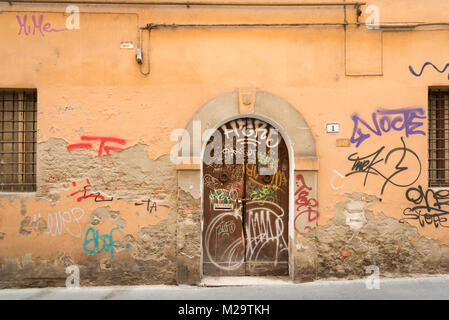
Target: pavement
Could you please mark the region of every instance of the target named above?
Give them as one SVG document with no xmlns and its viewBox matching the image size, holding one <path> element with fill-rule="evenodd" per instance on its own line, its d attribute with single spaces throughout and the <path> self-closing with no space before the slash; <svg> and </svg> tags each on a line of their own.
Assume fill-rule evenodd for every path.
<svg viewBox="0 0 449 320">
<path fill-rule="evenodd" d="M 221 284 L 210 281 L 202 286 L 170 286 L 166 285 L 136 286 L 89 287 L 69 288 L 41 288 L 19 289 L 6 289 L 0 290 L 0 300 L 332 300 L 336 299 L 351 300 L 389 300 L 393 299 L 406 300 L 410 299 L 429 300 L 449 300 L 449 276 L 430 276 L 426 277 L 388 279 L 380 278 L 377 289 L 375 283 L 368 279 L 335 281 L 317 281 L 306 283 L 294 283 L 287 281 L 255 281 L 248 283 L 241 281 L 240 285 L 232 284 Z"/>
</svg>

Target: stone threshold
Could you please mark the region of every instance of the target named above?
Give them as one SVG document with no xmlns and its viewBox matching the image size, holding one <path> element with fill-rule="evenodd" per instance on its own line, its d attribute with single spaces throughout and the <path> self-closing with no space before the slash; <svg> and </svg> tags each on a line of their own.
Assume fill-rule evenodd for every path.
<svg viewBox="0 0 449 320">
<path fill-rule="evenodd" d="M 280 277 L 267 276 L 269 277 L 251 276 L 204 276 L 200 282 L 199 286 L 206 287 L 211 287 L 234 286 L 242 286 L 265 285 L 286 285 L 294 283 L 287 276 Z"/>
</svg>

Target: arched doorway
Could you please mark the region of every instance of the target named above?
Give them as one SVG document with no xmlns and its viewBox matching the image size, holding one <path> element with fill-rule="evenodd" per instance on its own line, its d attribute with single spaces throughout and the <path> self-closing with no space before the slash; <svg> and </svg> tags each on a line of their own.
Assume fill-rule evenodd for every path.
<svg viewBox="0 0 449 320">
<path fill-rule="evenodd" d="M 204 234 L 206 230 L 204 223 L 205 210 L 204 191 L 204 178 L 202 160 L 206 144 L 212 133 L 229 121 L 248 117 L 260 119 L 278 129 L 286 143 L 289 151 L 289 210 L 283 212 L 288 212 L 288 237 L 287 241 L 289 246 L 289 279 L 312 279 L 316 261 L 309 253 L 309 245 L 303 241 L 302 237 L 295 229 L 300 231 L 313 229 L 312 222 L 297 219 L 298 206 L 295 200 L 295 195 L 301 187 L 294 179 L 299 176 L 303 178 L 311 198 L 318 198 L 318 186 L 317 181 L 319 166 L 314 137 L 310 128 L 299 110 L 301 106 L 294 107 L 282 98 L 265 91 L 254 89 L 253 100 L 254 104 L 250 110 L 241 107 L 245 105 L 242 92 L 249 91 L 237 89 L 212 98 L 203 105 L 191 116 L 182 133 L 181 145 L 192 151 L 188 156 L 183 154 L 179 149 L 177 154 L 178 158 L 188 160 L 176 166 L 179 191 L 178 203 L 177 242 L 177 284 L 199 284 L 208 277 L 204 270 L 204 262 L 207 258 L 204 249 Z M 202 142 L 195 147 L 195 137 Z M 234 274 L 231 272 L 224 271 L 220 274 Z M 301 217 L 307 216 L 302 213 Z"/>
<path fill-rule="evenodd" d="M 203 229 L 202 233 L 203 263 L 203 275 L 289 275 L 289 269 L 289 185 L 290 167 L 288 149 L 285 141 L 278 130 L 270 124 L 260 119 L 249 117 L 245 117 L 227 122 L 216 129 L 207 142 L 204 151 L 202 164 L 203 194 Z"/>
</svg>

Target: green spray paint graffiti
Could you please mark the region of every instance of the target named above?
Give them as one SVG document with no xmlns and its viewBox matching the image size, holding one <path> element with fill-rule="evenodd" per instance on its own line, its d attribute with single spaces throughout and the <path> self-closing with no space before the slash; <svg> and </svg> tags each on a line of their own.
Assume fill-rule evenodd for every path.
<svg viewBox="0 0 449 320">
<path fill-rule="evenodd" d="M 112 260 L 114 257 L 114 252 L 115 248 L 122 247 L 122 243 L 118 240 L 113 240 L 113 232 L 120 229 L 116 228 L 111 229 L 110 233 L 108 234 L 99 235 L 99 231 L 94 229 L 91 226 L 86 232 L 84 241 L 83 246 L 84 250 L 89 254 L 99 254 L 104 251 L 109 252 Z M 126 244 L 124 248 L 129 249 L 129 244 Z M 100 241 L 102 241 L 102 244 L 100 248 Z"/>
<path fill-rule="evenodd" d="M 246 190 L 249 197 L 252 201 L 259 201 L 259 204 L 262 205 L 267 201 L 270 201 L 275 202 L 276 200 L 276 190 L 279 188 L 275 185 L 266 185 L 260 186 L 252 184 L 247 186 L 247 190 Z"/>
<path fill-rule="evenodd" d="M 221 206 L 224 208 L 228 209 L 233 203 L 237 198 L 237 192 L 234 190 L 220 189 L 216 189 L 218 190 L 210 191 L 209 195 L 211 210 L 211 215 L 213 219 L 214 214 L 214 210 Z"/>
</svg>

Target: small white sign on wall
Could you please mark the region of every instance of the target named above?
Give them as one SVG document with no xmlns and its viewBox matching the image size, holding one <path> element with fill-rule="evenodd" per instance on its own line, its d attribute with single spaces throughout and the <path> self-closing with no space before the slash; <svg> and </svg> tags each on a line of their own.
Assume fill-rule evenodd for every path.
<svg viewBox="0 0 449 320">
<path fill-rule="evenodd" d="M 339 123 L 330 123 L 326 125 L 327 134 L 328 133 L 338 133 L 340 130 Z"/>
<path fill-rule="evenodd" d="M 133 49 L 134 47 L 133 42 L 131 41 L 122 41 L 120 44 L 120 48 L 123 49 Z"/>
</svg>

